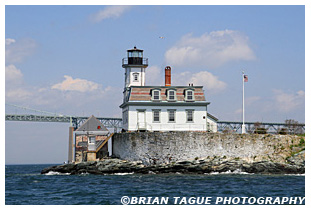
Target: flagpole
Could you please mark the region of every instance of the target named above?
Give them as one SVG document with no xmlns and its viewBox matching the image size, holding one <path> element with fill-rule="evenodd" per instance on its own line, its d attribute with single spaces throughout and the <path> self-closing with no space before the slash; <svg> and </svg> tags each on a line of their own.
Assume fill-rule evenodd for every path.
<svg viewBox="0 0 311 210">
<path fill-rule="evenodd" d="M 242 127 L 242 134 L 243 134 L 247 133 L 245 131 L 245 122 L 244 107 L 244 84 L 245 80 L 244 75 L 244 70 L 242 73 L 243 90 L 242 93 L 242 118 L 243 122 Z"/>
</svg>

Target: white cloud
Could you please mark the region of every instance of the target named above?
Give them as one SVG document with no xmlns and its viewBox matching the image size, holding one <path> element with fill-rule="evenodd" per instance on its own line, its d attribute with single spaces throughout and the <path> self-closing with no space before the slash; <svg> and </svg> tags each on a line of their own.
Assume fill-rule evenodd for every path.
<svg viewBox="0 0 311 210">
<path fill-rule="evenodd" d="M 178 66 L 205 66 L 211 68 L 218 67 L 226 63 L 231 61 L 248 60 L 254 60 L 255 58 L 254 52 L 252 50 L 249 45 L 249 41 L 247 37 L 238 31 L 228 30 L 222 31 L 216 31 L 209 33 L 204 34 L 199 37 L 195 37 L 191 34 L 187 34 L 181 38 L 181 40 L 174 46 L 169 49 L 165 54 L 166 61 L 171 65 Z"/>
<path fill-rule="evenodd" d="M 286 93 L 282 90 L 273 90 L 275 97 L 275 101 L 276 109 L 282 112 L 287 112 L 294 111 L 304 105 L 305 99 L 305 92 L 301 90 L 295 93 Z"/>
<path fill-rule="evenodd" d="M 98 89 L 102 86 L 101 85 L 94 82 L 83 79 L 78 79 L 80 78 L 74 79 L 70 76 L 64 75 L 65 79 L 63 82 L 55 84 L 50 88 L 65 91 L 71 91 L 88 92 L 93 91 Z"/>
<path fill-rule="evenodd" d="M 29 100 L 29 98 L 33 95 L 31 91 L 25 86 L 23 78 L 23 75 L 20 69 L 16 68 L 16 66 L 14 65 L 9 65 L 5 67 L 5 95 L 6 101 L 15 102 L 19 102 L 25 100 Z"/>
<path fill-rule="evenodd" d="M 65 80 L 62 82 L 49 87 L 45 87 L 31 86 L 24 83 L 22 76 L 21 71 L 12 66 L 5 68 L 13 70 L 15 77 L 20 79 L 20 84 L 13 84 L 10 82 L 6 85 L 5 96 L 6 103 L 11 103 L 46 111 L 65 114 L 66 115 L 72 115 L 89 116 L 93 114 L 99 116 L 116 117 L 120 117 L 121 112 L 120 111 L 119 106 L 122 102 L 122 88 L 108 86 L 104 88 L 99 84 L 82 79 L 74 79 L 69 76 L 65 76 Z M 9 114 L 13 110 L 6 110 Z M 24 110 L 16 110 L 20 112 Z"/>
<path fill-rule="evenodd" d="M 214 93 L 219 92 L 223 90 L 228 86 L 225 82 L 219 80 L 218 77 L 209 72 L 205 71 L 194 73 L 187 71 L 186 72 L 176 73 L 172 73 L 171 81 L 173 86 L 187 86 L 190 84 L 192 84 L 196 86 L 204 86 L 204 89 L 209 91 L 209 93 Z M 164 72 L 164 68 L 162 71 L 160 67 L 156 66 L 152 66 L 147 69 L 146 70 L 146 85 L 164 85 L 165 83 Z M 171 71 L 174 72 L 174 70 Z"/>
<path fill-rule="evenodd" d="M 9 45 L 16 42 L 16 40 L 9 38 L 8 37 L 5 41 L 5 45 Z"/>
<path fill-rule="evenodd" d="M 31 98 L 33 95 L 34 94 L 25 88 L 23 87 L 19 87 L 15 88 L 6 88 L 6 94 L 5 92 L 6 102 L 25 102 L 31 100 Z"/>
<path fill-rule="evenodd" d="M 195 86 L 204 86 L 204 89 L 208 91 L 213 94 L 219 92 L 223 90 L 228 86 L 225 82 L 219 80 L 218 77 L 209 72 L 205 71 L 202 71 L 197 73 L 185 72 L 174 74 L 172 76 L 172 84 L 177 85 L 186 85 L 192 84 Z"/>
<path fill-rule="evenodd" d="M 189 79 L 189 83 L 192 83 L 196 85 L 203 85 L 207 90 L 217 92 L 221 91 L 227 87 L 225 86 L 227 86 L 225 82 L 219 80 L 218 77 L 209 72 L 205 71 L 201 71 L 201 72 L 196 73 Z"/>
<path fill-rule="evenodd" d="M 23 61 L 24 58 L 29 56 L 33 53 L 37 46 L 36 42 L 34 40 L 30 39 L 23 39 L 19 41 L 17 41 L 13 39 L 8 38 L 7 40 L 6 38 L 5 58 L 6 62 L 7 65 L 17 63 Z"/>
<path fill-rule="evenodd" d="M 18 84 L 22 83 L 23 79 L 23 75 L 21 71 L 20 70 L 16 68 L 16 66 L 11 64 L 11 65 L 6 66 L 5 69 L 5 77 L 6 85 L 15 84 L 15 85 Z"/>
<path fill-rule="evenodd" d="M 132 6 L 106 6 L 106 8 L 90 16 L 91 21 L 95 22 L 99 22 L 106 19 L 113 18 L 117 18 L 121 16 L 123 14 L 130 9 L 131 9 Z"/>
</svg>

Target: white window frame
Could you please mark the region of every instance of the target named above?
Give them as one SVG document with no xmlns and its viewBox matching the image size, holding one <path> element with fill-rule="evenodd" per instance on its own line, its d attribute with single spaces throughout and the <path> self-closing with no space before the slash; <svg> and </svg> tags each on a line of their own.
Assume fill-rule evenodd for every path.
<svg viewBox="0 0 311 210">
<path fill-rule="evenodd" d="M 155 101 L 161 101 L 161 90 L 157 89 L 153 89 L 155 90 L 152 90 L 152 100 Z M 156 99 L 154 98 L 155 94 L 155 92 L 158 92 L 159 93 L 158 97 L 160 98 Z"/>
<path fill-rule="evenodd" d="M 192 109 L 186 109 L 186 122 L 189 123 L 193 123 L 194 121 L 194 110 Z M 191 113 L 192 120 L 189 120 L 189 113 Z"/>
<path fill-rule="evenodd" d="M 186 90 L 185 93 L 185 101 L 195 101 L 194 92 L 194 90 L 190 89 L 191 90 Z M 192 99 L 187 98 L 190 96 L 189 93 L 190 92 L 192 92 Z"/>
<path fill-rule="evenodd" d="M 168 114 L 168 122 L 171 123 L 175 123 L 176 121 L 176 109 L 169 109 L 167 110 Z M 172 121 L 170 121 L 170 113 L 173 112 L 174 120 Z"/>
<path fill-rule="evenodd" d="M 160 118 L 161 114 L 161 110 L 159 109 L 153 109 L 152 111 L 152 115 L 153 123 L 160 123 L 161 121 L 161 116 Z M 155 121 L 155 113 L 158 112 L 158 121 Z"/>
<path fill-rule="evenodd" d="M 167 92 L 167 100 L 170 101 L 176 101 L 176 90 L 170 89 L 168 89 Z M 171 95 L 170 94 L 170 92 L 173 92 L 173 95 L 174 98 L 172 99 L 170 99 L 170 95 L 171 96 L 173 96 Z"/>
</svg>

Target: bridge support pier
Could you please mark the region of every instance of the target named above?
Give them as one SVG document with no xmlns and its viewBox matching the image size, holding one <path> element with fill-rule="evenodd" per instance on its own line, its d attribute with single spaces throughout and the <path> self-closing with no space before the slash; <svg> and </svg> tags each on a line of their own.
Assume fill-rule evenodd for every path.
<svg viewBox="0 0 311 210">
<path fill-rule="evenodd" d="M 74 127 L 70 126 L 69 129 L 69 139 L 68 154 L 68 163 L 72 163 L 73 161 L 73 147 L 74 149 L 73 140 L 73 135 Z"/>
</svg>

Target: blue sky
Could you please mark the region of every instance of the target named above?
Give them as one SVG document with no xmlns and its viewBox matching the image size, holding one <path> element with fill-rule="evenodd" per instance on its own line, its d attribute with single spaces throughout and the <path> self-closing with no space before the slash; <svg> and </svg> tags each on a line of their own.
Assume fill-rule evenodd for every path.
<svg viewBox="0 0 311 210">
<path fill-rule="evenodd" d="M 249 82 L 245 83 L 245 121 L 283 122 L 287 119 L 294 119 L 305 123 L 305 6 L 141 6 L 5 6 L 5 56 L 6 88 L 5 102 L 41 110 L 71 115 L 88 116 L 121 117 L 122 90 L 124 83 L 124 72 L 121 66 L 122 58 L 126 56 L 126 50 L 136 46 L 144 51 L 144 57 L 149 58 L 149 66 L 146 71 L 147 85 L 164 85 L 164 67 L 169 64 L 172 68 L 172 85 L 187 85 L 191 83 L 204 86 L 205 96 L 211 103 L 208 108 L 209 112 L 221 120 L 234 121 L 241 121 L 242 95 L 242 70 L 249 76 Z M 67 159 L 68 124 L 6 122 L 6 163 L 32 163 L 61 162 Z M 18 109 L 6 106 L 6 113 L 23 113 Z M 34 156 L 26 157 L 29 152 L 38 154 L 38 159 Z M 16 140 L 21 146 L 16 149 Z M 17 134 L 16 126 L 22 131 Z M 48 149 L 44 141 L 49 143 Z"/>
</svg>

